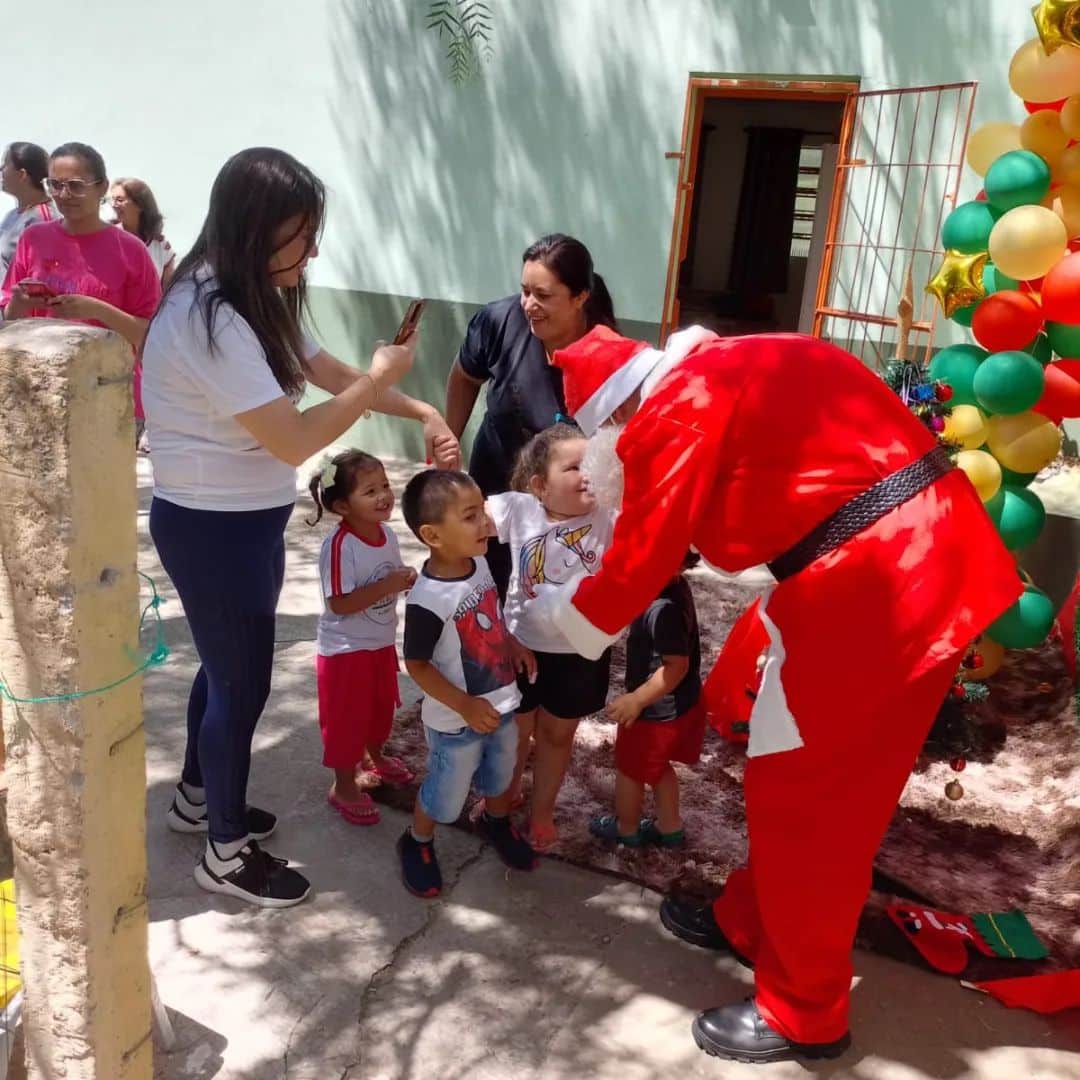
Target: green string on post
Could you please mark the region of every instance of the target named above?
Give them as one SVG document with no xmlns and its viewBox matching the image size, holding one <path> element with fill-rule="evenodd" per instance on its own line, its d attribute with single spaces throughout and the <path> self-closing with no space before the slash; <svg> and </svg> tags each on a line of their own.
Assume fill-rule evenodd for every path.
<svg viewBox="0 0 1080 1080">
<path fill-rule="evenodd" d="M 149 602 L 143 607 L 139 623 L 140 637 L 149 613 L 153 613 L 156 634 L 154 647 L 131 672 L 103 686 L 83 691 L 39 697 L 21 697 L 14 695 L 4 681 L 0 681 L 0 698 L 15 704 L 35 704 L 68 702 L 108 692 L 136 678 L 149 668 L 163 664 L 169 656 L 169 650 L 164 640 L 163 625 L 159 609 L 163 602 L 158 593 L 153 579 L 140 571 L 138 575 L 149 584 L 152 596 Z"/>
</svg>

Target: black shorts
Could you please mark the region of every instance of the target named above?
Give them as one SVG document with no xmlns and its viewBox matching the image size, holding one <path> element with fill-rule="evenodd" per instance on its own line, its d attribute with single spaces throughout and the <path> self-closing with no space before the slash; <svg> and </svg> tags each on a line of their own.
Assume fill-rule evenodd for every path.
<svg viewBox="0 0 1080 1080">
<path fill-rule="evenodd" d="M 590 660 L 572 653 L 535 652 L 538 670 L 535 683 L 530 684 L 525 676 L 519 676 L 518 684 L 522 697 L 517 713 L 528 713 L 541 706 L 551 715 L 565 719 L 576 719 L 602 711 L 607 701 L 610 671 L 611 650 L 607 649 L 599 660 Z"/>
</svg>

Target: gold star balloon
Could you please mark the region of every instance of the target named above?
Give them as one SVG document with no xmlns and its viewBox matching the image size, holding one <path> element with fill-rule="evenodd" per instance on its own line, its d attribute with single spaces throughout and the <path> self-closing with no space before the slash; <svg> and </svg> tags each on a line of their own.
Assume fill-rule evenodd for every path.
<svg viewBox="0 0 1080 1080">
<path fill-rule="evenodd" d="M 1080 46 L 1080 3 L 1075 0 L 1043 0 L 1031 10 L 1045 52 L 1050 55 L 1063 45 Z"/>
<path fill-rule="evenodd" d="M 987 296 L 983 281 L 983 271 L 989 255 L 985 252 L 972 255 L 963 254 L 954 250 L 948 250 L 939 268 L 926 287 L 926 291 L 936 297 L 946 317 L 950 318 L 959 309 L 973 304 Z"/>
</svg>

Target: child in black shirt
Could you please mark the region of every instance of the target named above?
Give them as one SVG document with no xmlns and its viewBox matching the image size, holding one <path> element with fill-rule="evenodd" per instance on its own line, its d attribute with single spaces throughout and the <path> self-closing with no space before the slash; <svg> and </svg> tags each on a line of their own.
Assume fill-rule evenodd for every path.
<svg viewBox="0 0 1080 1080">
<path fill-rule="evenodd" d="M 685 836 L 679 810 L 679 785 L 671 761 L 693 764 L 699 759 L 704 736 L 705 714 L 701 701 L 700 642 L 696 612 L 690 585 L 680 571 L 666 586 L 660 595 L 631 626 L 626 647 L 626 693 L 608 705 L 608 712 L 619 726 L 615 748 L 616 779 L 615 814 L 594 818 L 589 827 L 594 835 L 632 848 L 649 842 L 670 848 L 684 844 Z M 641 819 L 645 785 L 652 787 L 656 806 L 656 819 Z M 681 569 L 693 567 L 700 557 L 689 551 Z"/>
</svg>

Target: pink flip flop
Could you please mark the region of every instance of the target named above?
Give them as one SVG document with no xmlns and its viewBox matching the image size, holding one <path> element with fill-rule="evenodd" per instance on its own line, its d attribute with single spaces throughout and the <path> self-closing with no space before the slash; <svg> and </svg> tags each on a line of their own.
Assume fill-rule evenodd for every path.
<svg viewBox="0 0 1080 1080">
<path fill-rule="evenodd" d="M 333 794 L 329 794 L 327 800 L 329 804 L 348 824 L 360 826 L 376 825 L 380 820 L 380 813 L 370 796 L 364 793 L 358 801 L 351 803 L 347 803 L 339 799 Z"/>
<path fill-rule="evenodd" d="M 399 758 L 393 757 L 385 757 L 383 765 L 372 770 L 382 780 L 393 785 L 404 785 L 410 783 L 415 779 L 415 775 L 407 768 Z"/>
</svg>

